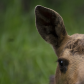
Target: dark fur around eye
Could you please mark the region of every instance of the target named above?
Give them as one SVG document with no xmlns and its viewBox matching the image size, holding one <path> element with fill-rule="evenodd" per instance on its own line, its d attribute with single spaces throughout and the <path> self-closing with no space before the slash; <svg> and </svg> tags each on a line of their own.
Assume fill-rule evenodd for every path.
<svg viewBox="0 0 84 84">
<path fill-rule="evenodd" d="M 59 64 L 60 71 L 64 73 L 68 70 L 67 69 L 69 62 L 68 60 L 63 58 L 59 58 L 57 61 Z"/>
</svg>

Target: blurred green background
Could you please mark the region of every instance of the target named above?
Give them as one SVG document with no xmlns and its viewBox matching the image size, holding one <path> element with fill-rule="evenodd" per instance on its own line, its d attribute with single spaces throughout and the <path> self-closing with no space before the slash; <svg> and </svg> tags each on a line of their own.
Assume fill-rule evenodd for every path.
<svg viewBox="0 0 84 84">
<path fill-rule="evenodd" d="M 55 74 L 56 66 L 57 63 L 55 62 L 57 59 L 57 58 L 51 46 L 44 41 L 38 33 L 35 26 L 35 18 L 34 9 L 36 5 L 41 5 L 46 7 L 51 8 L 55 10 L 63 17 L 66 28 L 67 31 L 69 35 L 76 33 L 84 33 L 84 0 L 0 0 L 0 84 L 48 84 L 50 75 L 51 75 Z"/>
</svg>

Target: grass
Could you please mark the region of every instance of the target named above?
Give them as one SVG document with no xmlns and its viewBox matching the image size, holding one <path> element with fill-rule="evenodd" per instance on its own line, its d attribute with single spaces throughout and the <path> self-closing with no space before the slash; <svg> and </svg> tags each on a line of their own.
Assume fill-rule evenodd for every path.
<svg viewBox="0 0 84 84">
<path fill-rule="evenodd" d="M 35 22 L 34 17 L 32 18 L 34 15 L 31 10 L 30 15 L 24 15 L 26 16 L 21 15 L 16 12 L 14 14 L 14 10 L 13 13 L 10 8 L 9 11 L 6 11 L 2 18 L 3 20 L 3 25 L 1 25 L 3 30 L 2 31 L 0 37 L 0 70 L 0 84 L 46 84 L 50 81 L 48 80 L 50 75 L 55 74 L 56 62 L 55 64 L 56 58 L 55 54 L 54 52 L 50 46 L 45 42 L 43 40 L 37 32 L 35 25 Z M 32 12 L 33 15 L 31 15 Z"/>
</svg>

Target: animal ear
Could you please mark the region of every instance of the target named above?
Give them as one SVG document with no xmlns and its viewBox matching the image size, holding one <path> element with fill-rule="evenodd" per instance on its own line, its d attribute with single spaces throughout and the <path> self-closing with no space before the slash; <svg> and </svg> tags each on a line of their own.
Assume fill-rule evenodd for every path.
<svg viewBox="0 0 84 84">
<path fill-rule="evenodd" d="M 54 46 L 59 46 L 60 44 L 67 35 L 67 33 L 65 29 L 64 23 L 62 18 L 58 13 L 51 9 L 41 6 L 36 6 L 35 10 L 36 20 L 36 26 L 38 31 L 44 40 L 53 45 Z"/>
</svg>

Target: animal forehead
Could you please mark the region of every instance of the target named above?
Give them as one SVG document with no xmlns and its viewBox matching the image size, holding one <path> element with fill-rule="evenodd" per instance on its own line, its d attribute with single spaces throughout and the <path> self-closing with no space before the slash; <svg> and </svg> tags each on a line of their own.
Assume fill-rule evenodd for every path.
<svg viewBox="0 0 84 84">
<path fill-rule="evenodd" d="M 67 43 L 65 47 L 65 49 L 70 49 L 70 52 L 73 54 L 77 53 L 78 54 L 84 54 L 84 35 L 82 34 L 76 34 L 72 35 L 70 39 Z"/>
<path fill-rule="evenodd" d="M 70 36 L 72 39 L 84 39 L 84 34 L 74 34 Z"/>
</svg>

